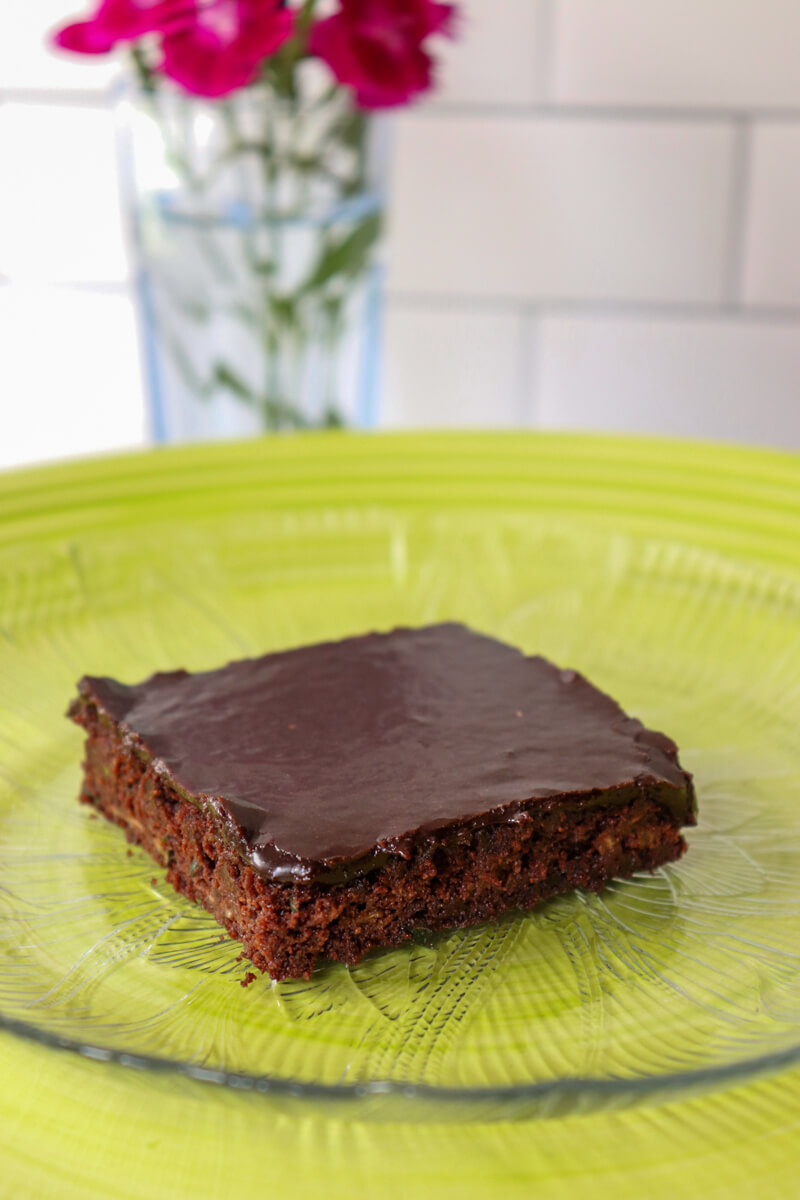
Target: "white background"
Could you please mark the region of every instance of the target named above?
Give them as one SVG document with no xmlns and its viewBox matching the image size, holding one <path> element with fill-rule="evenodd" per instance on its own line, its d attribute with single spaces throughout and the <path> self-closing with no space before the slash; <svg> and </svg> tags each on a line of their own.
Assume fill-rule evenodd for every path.
<svg viewBox="0 0 800 1200">
<path fill-rule="evenodd" d="M 529 426 L 650 431 L 800 447 L 800 4 L 795 0 L 464 0 L 463 37 L 443 52 L 442 86 L 435 99 L 399 117 L 395 140 L 383 423 L 395 426 Z M 106 91 L 113 64 L 54 56 L 42 46 L 46 29 L 69 14 L 70 0 L 4 0 L 0 14 L 0 466 L 140 444 L 147 438 L 144 400 L 117 191 L 112 120 Z"/>
</svg>

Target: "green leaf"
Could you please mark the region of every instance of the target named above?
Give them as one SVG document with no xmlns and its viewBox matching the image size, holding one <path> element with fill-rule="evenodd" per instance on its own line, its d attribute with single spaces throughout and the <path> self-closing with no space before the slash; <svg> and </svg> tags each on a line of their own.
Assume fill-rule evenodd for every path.
<svg viewBox="0 0 800 1200">
<path fill-rule="evenodd" d="M 310 27 L 316 0 L 304 0 L 296 19 L 296 26 L 300 35 L 304 39 Z"/>
<path fill-rule="evenodd" d="M 282 325 L 289 328 L 297 325 L 297 316 L 295 302 L 292 297 L 270 295 L 267 299 L 272 314 L 275 320 Z"/>
<path fill-rule="evenodd" d="M 325 248 L 307 281 L 301 288 L 299 294 L 303 295 L 322 286 L 337 275 L 355 276 L 363 270 L 367 263 L 369 255 L 381 232 L 382 224 L 382 213 L 372 213 L 365 218 L 342 240 Z"/>
<path fill-rule="evenodd" d="M 130 58 L 140 86 L 145 93 L 155 93 L 155 74 L 141 46 L 133 44 L 130 49 Z"/>
<path fill-rule="evenodd" d="M 359 110 L 350 109 L 341 114 L 334 123 L 329 131 L 329 137 L 338 139 L 342 145 L 352 149 L 358 149 L 362 147 L 367 127 L 367 118 L 365 113 Z"/>
<path fill-rule="evenodd" d="M 213 369 L 213 377 L 217 386 L 225 388 L 247 404 L 254 405 L 256 398 L 246 383 L 227 364 L 216 362 Z"/>
<path fill-rule="evenodd" d="M 293 153 L 288 156 L 288 161 L 298 172 L 311 174 L 310 173 L 320 170 L 321 160 L 319 155 Z"/>
<path fill-rule="evenodd" d="M 262 404 L 262 413 L 266 428 L 271 430 L 286 429 L 303 429 L 309 427 L 309 422 L 299 409 L 283 401 L 266 398 Z"/>
<path fill-rule="evenodd" d="M 320 424 L 322 428 L 343 428 L 345 424 L 343 416 L 333 405 L 329 405 L 322 414 L 321 420 Z"/>
<path fill-rule="evenodd" d="M 334 325 L 341 319 L 345 299 L 345 295 L 335 294 L 324 297 L 321 304 L 321 309 L 330 325 Z"/>
</svg>

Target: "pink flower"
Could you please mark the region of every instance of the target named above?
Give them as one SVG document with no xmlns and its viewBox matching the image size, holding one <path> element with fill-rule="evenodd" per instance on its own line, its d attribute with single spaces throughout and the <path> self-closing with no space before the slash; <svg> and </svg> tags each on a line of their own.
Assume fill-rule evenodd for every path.
<svg viewBox="0 0 800 1200">
<path fill-rule="evenodd" d="M 118 42 L 135 40 L 149 33 L 167 31 L 180 21 L 186 6 L 183 0 L 102 0 L 93 15 L 84 20 L 69 24 L 56 31 L 53 40 L 59 47 L 73 52 L 85 54 L 104 54 L 110 52 Z"/>
<path fill-rule="evenodd" d="M 162 54 L 159 70 L 192 93 L 213 97 L 221 96 L 254 81 L 263 60 L 277 50 L 293 33 L 293 15 L 280 0 L 102 0 L 93 15 L 85 20 L 70 24 L 57 31 L 53 39 L 61 48 L 84 54 L 106 54 L 120 42 L 135 41 L 150 33 L 160 35 Z"/>
<path fill-rule="evenodd" d="M 262 61 L 277 50 L 293 34 L 293 16 L 279 0 L 192 0 L 193 20 L 163 37 L 161 70 L 191 93 L 218 98 L 254 81 Z"/>
<path fill-rule="evenodd" d="M 422 44 L 434 33 L 451 33 L 456 6 L 431 0 L 341 0 L 341 11 L 313 25 L 309 40 L 309 52 L 325 60 L 339 82 L 354 89 L 358 106 L 369 109 L 401 105 L 430 88 L 433 82 L 433 60 Z"/>
</svg>

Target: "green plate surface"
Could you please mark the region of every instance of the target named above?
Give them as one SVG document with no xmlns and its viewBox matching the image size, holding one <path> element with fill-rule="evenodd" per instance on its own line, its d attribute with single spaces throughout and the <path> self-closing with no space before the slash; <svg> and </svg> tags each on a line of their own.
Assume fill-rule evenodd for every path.
<svg viewBox="0 0 800 1200">
<path fill-rule="evenodd" d="M 58 1081 L 86 1069 L 120 1089 L 152 1088 L 155 1108 L 188 1090 L 186 1103 L 299 1127 L 362 1129 L 367 1156 L 391 1129 L 435 1122 L 451 1148 L 466 1122 L 494 1138 L 510 1119 L 569 1116 L 569 1123 L 666 1113 L 663 1103 L 691 1097 L 790 1065 L 800 1054 L 800 467 L 794 456 L 645 440 L 505 435 L 370 437 L 330 435 L 163 452 L 6 475 L 0 485 L 0 1021 L 43 1047 L 7 1041 L 9 1060 L 52 1063 L 54 1119 Z M 328 637 L 452 617 L 582 670 L 644 720 L 674 736 L 699 785 L 700 822 L 682 863 L 591 896 L 578 894 L 477 930 L 417 939 L 401 950 L 371 956 L 359 968 L 325 967 L 308 983 L 237 985 L 246 967 L 207 916 L 174 895 L 158 870 L 115 831 L 77 806 L 81 736 L 62 716 L 78 675 L 90 671 L 135 680 L 157 669 L 209 667 L 235 657 Z M 60 1047 L 113 1064 L 76 1063 Z M 144 1069 L 135 1085 L 114 1061 Z"/>
</svg>

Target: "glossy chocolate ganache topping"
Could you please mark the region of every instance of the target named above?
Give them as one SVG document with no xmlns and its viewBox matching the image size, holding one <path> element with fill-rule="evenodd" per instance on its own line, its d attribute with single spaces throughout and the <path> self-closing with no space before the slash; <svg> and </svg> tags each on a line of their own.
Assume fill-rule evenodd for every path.
<svg viewBox="0 0 800 1200">
<path fill-rule="evenodd" d="M 690 775 L 680 767 L 674 742 L 627 716 L 616 703 L 581 676 L 457 624 L 442 624 L 303 647 L 237 662 L 209 672 L 157 674 L 131 687 L 108 678 L 84 677 L 76 706 L 94 705 L 174 789 L 213 810 L 239 840 L 254 869 L 275 880 L 335 880 L 353 876 L 397 853 L 407 857 L 416 839 L 449 826 L 525 819 L 527 809 L 569 796 L 591 803 L 622 804 L 641 793 L 667 806 L 680 821 L 693 822 L 694 796 Z"/>
</svg>

